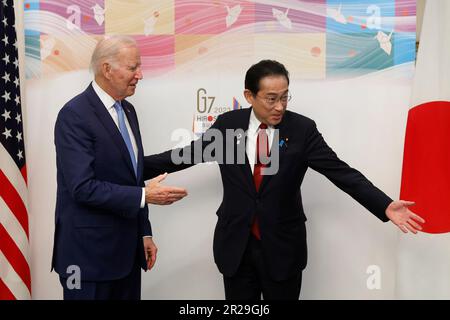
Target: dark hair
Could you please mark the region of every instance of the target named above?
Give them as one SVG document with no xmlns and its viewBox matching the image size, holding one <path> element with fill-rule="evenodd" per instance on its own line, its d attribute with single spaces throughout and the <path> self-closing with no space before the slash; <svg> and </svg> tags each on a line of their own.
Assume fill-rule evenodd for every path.
<svg viewBox="0 0 450 320">
<path fill-rule="evenodd" d="M 274 60 L 263 60 L 251 66 L 246 73 L 245 80 L 245 89 L 250 90 L 253 94 L 257 94 L 260 88 L 259 86 L 260 80 L 264 78 L 264 77 L 277 75 L 284 76 L 289 84 L 289 73 L 284 65 Z"/>
</svg>

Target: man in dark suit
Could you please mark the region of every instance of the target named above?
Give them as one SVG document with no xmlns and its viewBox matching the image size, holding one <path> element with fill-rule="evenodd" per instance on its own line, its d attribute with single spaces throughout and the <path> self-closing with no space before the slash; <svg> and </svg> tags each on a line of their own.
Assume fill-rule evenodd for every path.
<svg viewBox="0 0 450 320">
<path fill-rule="evenodd" d="M 340 160 L 324 140 L 312 120 L 286 109 L 290 97 L 288 72 L 283 65 L 275 61 L 265 60 L 252 66 L 246 73 L 244 95 L 252 108 L 231 111 L 219 116 L 214 124 L 201 138 L 182 149 L 177 149 L 145 158 L 145 170 L 160 169 L 152 174 L 182 170 L 196 163 L 214 160 L 219 162 L 224 190 L 223 200 L 217 212 L 218 220 L 215 230 L 213 247 L 215 262 L 223 275 L 226 299 L 260 299 L 262 294 L 265 299 L 298 299 L 301 287 L 302 271 L 306 267 L 307 251 L 305 223 L 306 219 L 303 209 L 300 187 L 308 167 L 318 171 L 351 196 L 382 221 L 390 220 L 404 232 L 410 231 L 416 234 L 424 220 L 407 209 L 413 202 L 403 201 L 394 201 L 376 187 L 359 172 Z"/>
<path fill-rule="evenodd" d="M 147 203 L 165 205 L 179 200 L 187 194 L 184 189 L 160 185 L 165 175 L 154 178 L 145 188 L 144 180 L 151 178 L 143 174 L 143 150 L 138 121 L 134 107 L 124 99 L 134 94 L 137 83 L 142 77 L 140 55 L 136 43 L 132 38 L 116 36 L 100 41 L 94 51 L 91 63 L 96 78 L 85 91 L 71 100 L 60 110 L 55 127 L 55 141 L 57 160 L 57 197 L 53 257 L 52 266 L 59 275 L 64 293 L 64 299 L 140 299 L 141 281 L 141 269 L 151 269 L 156 261 L 157 248 L 152 239 L 152 232 L 149 220 Z"/>
</svg>

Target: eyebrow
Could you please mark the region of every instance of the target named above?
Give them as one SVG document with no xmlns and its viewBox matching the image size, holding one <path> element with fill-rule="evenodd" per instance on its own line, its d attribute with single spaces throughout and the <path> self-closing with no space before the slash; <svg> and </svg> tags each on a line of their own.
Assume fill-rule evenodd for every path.
<svg viewBox="0 0 450 320">
<path fill-rule="evenodd" d="M 274 92 L 271 92 L 267 93 L 267 95 L 277 96 L 278 94 Z M 281 94 L 283 95 L 289 92 L 289 89 L 288 89 Z"/>
<path fill-rule="evenodd" d="M 134 64 L 130 64 L 126 67 L 131 68 L 135 68 L 140 66 L 141 64 L 142 63 L 138 63 Z"/>
</svg>

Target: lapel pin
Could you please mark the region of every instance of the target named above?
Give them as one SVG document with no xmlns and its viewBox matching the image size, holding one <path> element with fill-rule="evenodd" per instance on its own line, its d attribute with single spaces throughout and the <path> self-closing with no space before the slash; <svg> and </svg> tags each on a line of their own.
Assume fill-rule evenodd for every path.
<svg viewBox="0 0 450 320">
<path fill-rule="evenodd" d="M 282 147 L 284 146 L 286 149 L 288 146 L 288 140 L 290 139 L 286 138 L 285 139 L 281 139 L 280 143 L 279 141 L 279 146 Z"/>
<path fill-rule="evenodd" d="M 242 134 L 239 133 L 237 136 L 237 140 L 238 138 L 237 143 L 238 144 L 240 144 L 240 139 L 242 138 Z"/>
</svg>

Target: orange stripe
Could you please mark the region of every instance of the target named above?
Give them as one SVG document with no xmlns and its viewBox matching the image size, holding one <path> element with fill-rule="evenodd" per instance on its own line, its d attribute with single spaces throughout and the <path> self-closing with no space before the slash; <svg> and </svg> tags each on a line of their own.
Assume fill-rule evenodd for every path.
<svg viewBox="0 0 450 320">
<path fill-rule="evenodd" d="M 15 296 L 13 294 L 10 290 L 5 284 L 1 278 L 0 279 L 0 300 L 16 300 Z"/>
<path fill-rule="evenodd" d="M 28 238 L 29 238 L 28 217 L 27 211 L 22 199 L 14 187 L 9 180 L 5 175 L 1 169 L 0 172 L 0 185 L 2 186 L 0 189 L 0 195 L 3 199 L 11 211 L 16 217 L 19 222 L 23 228 Z"/>
<path fill-rule="evenodd" d="M 0 226 L 0 251 L 2 251 L 4 255 L 13 268 L 25 284 L 31 293 L 31 282 L 30 271 L 29 266 L 25 258 L 20 250 L 14 241 L 10 236 L 1 223 Z"/>
</svg>

